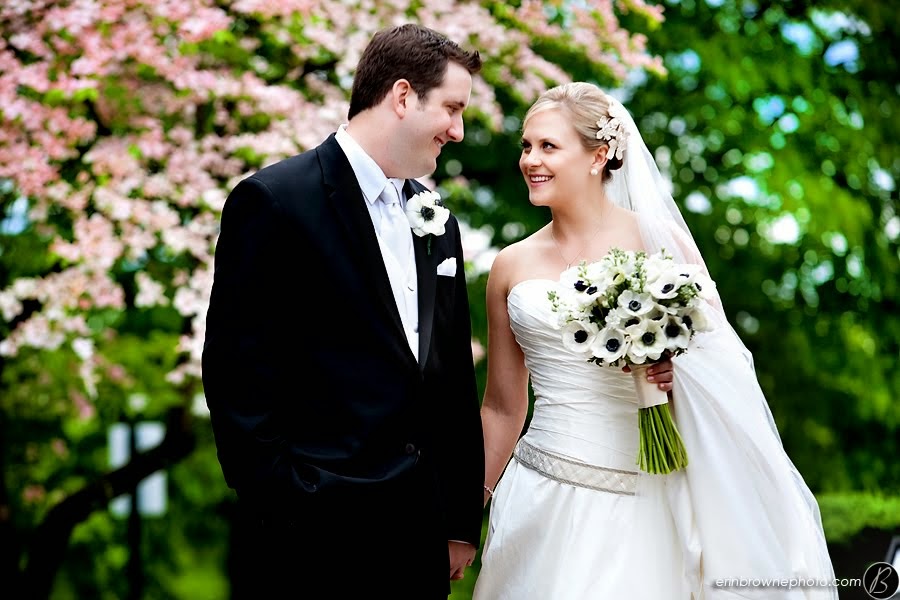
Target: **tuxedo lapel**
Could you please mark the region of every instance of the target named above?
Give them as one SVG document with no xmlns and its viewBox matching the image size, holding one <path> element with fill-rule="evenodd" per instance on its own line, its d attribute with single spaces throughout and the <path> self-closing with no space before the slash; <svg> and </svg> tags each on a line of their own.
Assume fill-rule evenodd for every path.
<svg viewBox="0 0 900 600">
<path fill-rule="evenodd" d="M 384 309 L 384 314 L 393 324 L 398 339 L 408 348 L 402 322 L 398 311 L 371 218 L 356 177 L 345 155 L 332 135 L 318 147 L 317 152 L 322 170 L 325 189 L 329 197 L 331 207 L 346 233 L 346 240 L 343 244 L 347 252 L 354 254 L 360 265 L 360 275 L 370 281 L 370 287 L 378 301 L 377 304 Z M 412 352 L 405 353 L 412 359 Z"/>
<path fill-rule="evenodd" d="M 436 239 L 431 240 L 431 254 L 428 253 L 428 236 L 419 236 L 413 235 L 418 287 L 419 341 L 419 365 L 423 368 L 427 361 L 431 338 L 435 304 L 437 273 L 437 255 L 435 251 Z M 422 186 L 408 179 L 404 187 L 407 198 L 411 198 L 415 194 L 426 189 Z"/>
</svg>

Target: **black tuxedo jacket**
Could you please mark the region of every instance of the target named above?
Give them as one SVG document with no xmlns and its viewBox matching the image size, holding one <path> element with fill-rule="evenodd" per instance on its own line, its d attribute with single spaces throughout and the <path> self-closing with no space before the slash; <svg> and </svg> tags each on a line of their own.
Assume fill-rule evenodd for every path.
<svg viewBox="0 0 900 600">
<path fill-rule="evenodd" d="M 225 203 L 215 258 L 215 270 L 203 355 L 203 382 L 224 477 L 242 501 L 311 521 L 326 518 L 319 510 L 297 511 L 318 495 L 339 501 L 376 486 L 389 492 L 393 481 L 419 470 L 419 499 L 438 520 L 446 538 L 479 544 L 483 511 L 483 442 L 471 347 L 471 329 L 459 226 L 451 215 L 443 235 L 432 238 L 430 256 L 426 250 L 427 239 L 413 235 L 418 276 L 419 361 L 409 349 L 364 198 L 348 161 L 333 135 L 316 148 L 263 169 L 237 184 Z M 457 258 L 457 276 L 437 276 L 437 266 L 448 257 Z M 407 196 L 424 189 L 418 182 L 407 180 Z"/>
</svg>

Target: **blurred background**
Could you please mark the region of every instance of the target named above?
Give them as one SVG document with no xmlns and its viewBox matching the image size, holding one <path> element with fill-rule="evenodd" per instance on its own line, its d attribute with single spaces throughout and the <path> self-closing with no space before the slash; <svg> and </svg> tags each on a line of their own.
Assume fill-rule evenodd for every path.
<svg viewBox="0 0 900 600">
<path fill-rule="evenodd" d="M 547 87 L 572 79 L 594 81 L 627 104 L 664 173 L 718 284 L 728 315 L 750 349 L 786 448 L 818 499 L 837 576 L 859 578 L 870 563 L 893 559 L 900 537 L 900 218 L 898 208 L 900 118 L 897 3 L 842 0 L 776 2 L 717 0 L 552 0 L 540 1 L 366 0 L 17 0 L 0 6 L 0 569 L 0 581 L 26 598 L 227 599 L 236 586 L 228 566 L 247 549 L 232 541 L 234 497 L 221 476 L 205 407 L 199 367 L 218 221 L 226 193 L 242 178 L 264 165 L 315 146 L 345 120 L 355 63 L 372 34 L 382 27 L 415 20 L 481 52 L 486 64 L 475 84 L 463 143 L 445 147 L 431 184 L 464 225 L 479 384 L 484 386 L 486 325 L 483 302 L 487 272 L 497 250 L 546 224 L 550 213 L 531 206 L 517 166 L 521 119 L 528 105 Z M 470 599 L 478 563 L 453 588 L 453 600 Z M 298 260 L 297 285 L 316 293 Z M 374 591 L 390 596 L 390 566 Z M 846 587 L 841 598 L 867 598 L 860 587 Z"/>
</svg>

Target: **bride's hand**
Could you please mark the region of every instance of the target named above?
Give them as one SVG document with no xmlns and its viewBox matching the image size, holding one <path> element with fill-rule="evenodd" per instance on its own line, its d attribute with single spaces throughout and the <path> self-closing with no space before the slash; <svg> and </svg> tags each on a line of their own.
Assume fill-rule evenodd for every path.
<svg viewBox="0 0 900 600">
<path fill-rule="evenodd" d="M 449 546 L 450 570 L 450 580 L 458 580 L 463 579 L 465 568 L 470 567 L 475 559 L 476 549 L 472 544 L 452 540 L 448 542 Z"/>
<path fill-rule="evenodd" d="M 665 358 L 665 359 L 650 366 L 646 372 L 648 381 L 656 384 L 660 390 L 668 392 L 673 389 L 674 374 L 673 365 L 671 358 Z M 631 372 L 631 370 L 627 365 L 622 368 L 625 373 Z"/>
</svg>

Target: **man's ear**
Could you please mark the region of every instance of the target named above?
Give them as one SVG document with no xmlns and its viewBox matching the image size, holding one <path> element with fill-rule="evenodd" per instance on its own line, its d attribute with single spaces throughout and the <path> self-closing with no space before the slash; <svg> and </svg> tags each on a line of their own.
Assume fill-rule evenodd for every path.
<svg viewBox="0 0 900 600">
<path fill-rule="evenodd" d="M 388 95 L 391 104 L 391 108 L 399 118 L 403 118 L 410 105 L 411 96 L 415 94 L 407 79 L 397 79 L 394 83 Z"/>
</svg>

